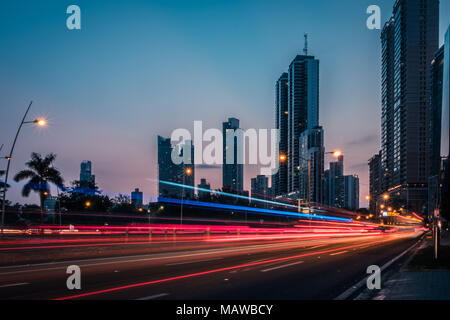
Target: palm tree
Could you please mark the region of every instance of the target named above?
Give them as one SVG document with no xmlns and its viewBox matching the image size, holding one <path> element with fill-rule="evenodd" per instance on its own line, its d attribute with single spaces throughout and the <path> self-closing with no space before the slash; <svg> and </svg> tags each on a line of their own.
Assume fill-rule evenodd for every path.
<svg viewBox="0 0 450 320">
<path fill-rule="evenodd" d="M 57 187 L 62 188 L 64 181 L 59 171 L 51 165 L 55 161 L 56 155 L 51 153 L 42 158 L 40 154 L 32 152 L 31 156 L 31 160 L 26 163 L 26 166 L 30 169 L 23 170 L 15 175 L 14 180 L 18 182 L 25 179 L 30 179 L 24 186 L 22 190 L 22 195 L 27 198 L 32 190 L 38 193 L 40 197 L 41 217 L 41 223 L 45 199 L 48 194 L 50 189 L 49 182 L 55 184 Z"/>
</svg>

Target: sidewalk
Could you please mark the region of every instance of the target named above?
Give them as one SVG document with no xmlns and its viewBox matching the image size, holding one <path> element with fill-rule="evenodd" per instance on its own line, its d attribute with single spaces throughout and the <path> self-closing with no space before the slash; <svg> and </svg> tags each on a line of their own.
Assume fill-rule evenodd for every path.
<svg viewBox="0 0 450 320">
<path fill-rule="evenodd" d="M 355 300 L 367 299 L 382 300 L 450 300 L 450 235 L 448 231 L 441 241 L 440 261 L 437 263 L 432 260 L 432 240 L 428 238 L 423 244 L 418 247 L 408 261 L 398 270 L 392 272 L 388 272 L 385 279 L 382 278 L 382 289 L 370 291 L 366 288 Z"/>
</svg>

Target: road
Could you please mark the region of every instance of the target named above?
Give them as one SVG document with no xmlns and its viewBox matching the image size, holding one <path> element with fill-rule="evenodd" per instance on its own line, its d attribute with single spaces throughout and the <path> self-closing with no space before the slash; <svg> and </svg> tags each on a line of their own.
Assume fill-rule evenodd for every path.
<svg viewBox="0 0 450 320">
<path fill-rule="evenodd" d="M 160 241 L 141 243 L 131 241 L 126 245 L 120 243 L 110 246 L 92 240 L 88 243 L 59 244 L 42 242 L 24 249 L 22 245 L 3 243 L 0 252 L 3 257 L 10 254 L 48 256 L 48 252 L 66 252 L 71 257 L 71 251 L 80 249 L 77 245 L 84 245 L 82 250 L 108 248 L 117 249 L 109 256 L 95 256 L 95 250 L 91 257 L 76 260 L 65 258 L 61 261 L 43 262 L 0 267 L 0 299 L 129 299 L 152 300 L 156 299 L 185 300 L 207 299 L 216 300 L 264 299 L 285 300 L 310 299 L 332 299 L 365 277 L 367 267 L 374 264 L 381 266 L 415 243 L 422 232 L 411 232 L 339 238 L 298 239 L 254 238 L 238 241 L 234 238 L 203 241 L 194 240 Z M 66 286 L 68 276 L 66 272 L 68 265 L 78 265 L 81 270 L 81 290 L 68 290 Z M 136 248 L 160 248 L 150 253 L 144 250 L 136 254 Z"/>
</svg>

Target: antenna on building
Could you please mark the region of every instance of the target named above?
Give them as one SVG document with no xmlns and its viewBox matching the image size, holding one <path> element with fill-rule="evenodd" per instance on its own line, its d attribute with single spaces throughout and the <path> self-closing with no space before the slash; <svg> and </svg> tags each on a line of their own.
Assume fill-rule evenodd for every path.
<svg viewBox="0 0 450 320">
<path fill-rule="evenodd" d="M 307 55 L 308 53 L 308 34 L 306 31 L 304 34 L 304 41 L 305 39 L 304 44 L 305 42 L 304 46 L 304 50 L 303 48 L 304 55 Z"/>
</svg>

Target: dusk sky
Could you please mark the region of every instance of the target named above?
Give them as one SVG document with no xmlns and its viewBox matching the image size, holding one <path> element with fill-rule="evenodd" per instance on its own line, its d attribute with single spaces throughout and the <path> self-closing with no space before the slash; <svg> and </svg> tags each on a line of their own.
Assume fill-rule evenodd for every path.
<svg viewBox="0 0 450 320">
<path fill-rule="evenodd" d="M 129 193 L 136 187 L 141 188 L 146 197 L 157 195 L 157 184 L 151 180 L 157 179 L 157 135 L 169 136 L 174 129 L 185 128 L 192 131 L 194 120 L 202 120 L 205 128 L 220 128 L 228 116 L 240 119 L 242 128 L 274 128 L 274 83 L 296 55 L 302 53 L 304 31 L 309 33 L 309 53 L 320 59 L 320 122 L 325 131 L 326 150 L 340 149 L 344 152 L 345 174 L 356 174 L 360 177 L 361 205 L 366 206 L 365 196 L 368 192 L 368 161 L 380 148 L 380 53 L 380 30 L 368 30 L 366 26 L 366 8 L 373 4 L 380 5 L 383 24 L 391 15 L 394 0 L 319 0 L 315 1 L 289 0 L 202 1 L 192 0 L 138 1 L 134 0 L 96 1 L 15 1 L 2 1 L 0 16 L 0 145 L 5 144 L 1 156 L 7 154 L 24 111 L 32 99 L 33 103 L 29 118 L 45 117 L 50 121 L 47 128 L 23 127 L 12 162 L 8 199 L 22 203 L 38 203 L 36 194 L 23 199 L 20 192 L 23 183 L 13 183 L 12 178 L 24 165 L 32 152 L 57 154 L 55 165 L 62 173 L 67 185 L 79 177 L 80 161 L 91 160 L 98 185 L 108 194 Z M 68 30 L 66 26 L 66 7 L 75 3 L 81 8 L 82 30 Z M 205 177 L 215 189 L 221 187 L 221 168 L 196 170 L 196 182 Z M 440 45 L 450 21 L 450 0 L 440 0 Z M 260 172 L 257 167 L 247 166 L 244 173 L 245 188 L 250 190 L 250 179 Z M 6 160 L 0 160 L 0 169 L 6 168 Z M 326 168 L 332 159 L 326 157 Z"/>
</svg>

